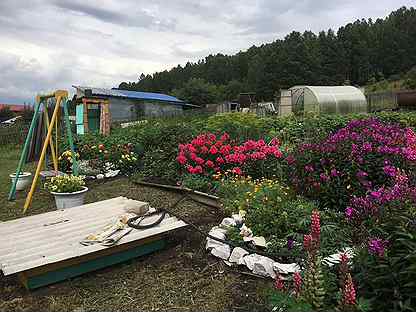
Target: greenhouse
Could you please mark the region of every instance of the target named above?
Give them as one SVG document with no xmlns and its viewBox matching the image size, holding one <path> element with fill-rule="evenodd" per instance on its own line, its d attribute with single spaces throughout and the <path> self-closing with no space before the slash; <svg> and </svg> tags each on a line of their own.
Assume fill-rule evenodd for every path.
<svg viewBox="0 0 416 312">
<path fill-rule="evenodd" d="M 295 86 L 290 89 L 292 96 L 292 108 L 294 113 L 310 112 L 334 114 L 363 113 L 367 112 L 367 104 L 365 96 L 361 90 L 352 86 Z"/>
</svg>

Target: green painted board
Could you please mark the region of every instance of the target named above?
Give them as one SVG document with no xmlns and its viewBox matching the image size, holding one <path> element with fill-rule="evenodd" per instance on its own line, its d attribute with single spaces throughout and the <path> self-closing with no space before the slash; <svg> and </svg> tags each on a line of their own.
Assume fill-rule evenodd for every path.
<svg viewBox="0 0 416 312">
<path fill-rule="evenodd" d="M 84 134 L 84 126 L 83 121 L 84 123 L 83 116 L 84 111 L 83 104 L 78 104 L 76 107 L 76 124 L 77 134 Z"/>
<path fill-rule="evenodd" d="M 28 289 L 34 289 L 51 284 L 61 281 L 93 271 L 100 269 L 119 263 L 141 256 L 163 249 L 165 246 L 165 240 L 163 239 L 138 246 L 131 249 L 109 255 L 84 262 L 80 264 L 60 269 L 35 276 L 29 277 L 26 285 Z"/>
</svg>

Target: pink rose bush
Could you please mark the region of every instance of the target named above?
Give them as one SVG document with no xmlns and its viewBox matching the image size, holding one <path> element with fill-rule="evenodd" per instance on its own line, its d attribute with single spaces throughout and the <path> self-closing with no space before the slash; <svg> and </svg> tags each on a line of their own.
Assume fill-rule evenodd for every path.
<svg viewBox="0 0 416 312">
<path fill-rule="evenodd" d="M 179 144 L 179 152 L 177 157 L 177 161 L 189 174 L 204 175 L 208 176 L 219 172 L 223 172 L 229 170 L 238 175 L 242 175 L 250 173 L 254 167 L 261 163 L 272 160 L 278 159 L 282 157 L 282 153 L 279 148 L 281 143 L 276 139 L 272 139 L 268 144 L 263 140 L 247 140 L 239 146 L 226 132 L 218 136 L 212 133 L 205 133 L 199 135 L 189 143 Z"/>
</svg>

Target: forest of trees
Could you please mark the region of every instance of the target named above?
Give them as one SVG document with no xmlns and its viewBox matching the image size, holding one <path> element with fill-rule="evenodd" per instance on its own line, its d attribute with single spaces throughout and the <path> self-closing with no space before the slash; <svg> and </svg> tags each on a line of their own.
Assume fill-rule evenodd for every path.
<svg viewBox="0 0 416 312">
<path fill-rule="evenodd" d="M 301 84 L 314 85 L 337 85 L 344 84 L 361 85 L 389 78 L 399 78 L 416 65 L 416 9 L 402 7 L 383 19 L 371 20 L 359 20 L 339 28 L 336 33 L 332 30 L 322 31 L 317 35 L 310 31 L 290 33 L 283 39 L 259 46 L 253 46 L 246 51 L 241 51 L 234 55 L 210 55 L 195 63 L 188 62 L 185 66 L 178 65 L 170 70 L 147 75 L 141 74 L 137 82 L 121 82 L 119 89 L 166 93 L 173 94 L 196 105 L 234 99 L 241 92 L 256 92 L 258 100 L 272 100 L 278 90 Z"/>
</svg>

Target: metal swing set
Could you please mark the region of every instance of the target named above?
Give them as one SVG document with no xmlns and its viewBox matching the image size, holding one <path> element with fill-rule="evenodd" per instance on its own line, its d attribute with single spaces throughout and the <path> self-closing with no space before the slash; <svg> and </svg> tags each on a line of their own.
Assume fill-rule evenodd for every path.
<svg viewBox="0 0 416 312">
<path fill-rule="evenodd" d="M 23 210 L 23 214 L 30 207 L 37 183 L 39 177 L 44 163 L 46 168 L 48 167 L 46 156 L 48 148 L 49 146 L 55 175 L 58 174 L 58 159 L 59 155 L 58 148 L 59 128 L 59 118 L 61 107 L 62 106 L 64 114 L 64 120 L 66 128 L 66 133 L 72 156 L 73 166 L 73 175 L 78 175 L 78 166 L 75 154 L 75 150 L 72 136 L 68 110 L 68 91 L 64 90 L 58 90 L 52 93 L 36 96 L 36 102 L 33 116 L 20 158 L 16 172 L 16 177 L 11 186 L 8 198 L 9 201 L 15 200 L 16 196 L 16 187 L 19 176 L 22 172 L 22 169 L 26 160 L 30 143 L 34 134 L 33 134 L 39 119 L 42 105 L 45 123 L 46 135 L 41 151 L 35 174 L 33 179 L 29 193 L 27 195 Z M 55 105 L 52 116 L 49 122 L 48 110 L 50 99 L 55 99 Z M 53 134 L 55 131 L 55 137 Z"/>
</svg>

